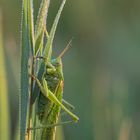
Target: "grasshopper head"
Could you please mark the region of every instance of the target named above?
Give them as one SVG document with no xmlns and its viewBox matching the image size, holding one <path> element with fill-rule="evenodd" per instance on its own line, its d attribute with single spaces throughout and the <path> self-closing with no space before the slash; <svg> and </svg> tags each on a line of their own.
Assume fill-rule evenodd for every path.
<svg viewBox="0 0 140 140">
<path fill-rule="evenodd" d="M 48 74 L 55 76 L 58 78 L 63 80 L 63 74 L 62 67 L 62 63 L 61 58 L 55 58 L 57 59 L 52 59 L 51 61 L 47 63 L 46 67 L 47 73 Z"/>
<path fill-rule="evenodd" d="M 57 57 L 59 58 L 53 59 L 52 58 L 51 63 L 54 67 L 57 73 L 63 74 L 62 73 L 62 62 L 61 58 Z"/>
</svg>

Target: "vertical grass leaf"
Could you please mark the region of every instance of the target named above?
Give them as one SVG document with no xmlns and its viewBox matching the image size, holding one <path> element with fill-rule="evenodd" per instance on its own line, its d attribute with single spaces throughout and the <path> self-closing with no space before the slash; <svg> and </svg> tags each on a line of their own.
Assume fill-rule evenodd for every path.
<svg viewBox="0 0 140 140">
<path fill-rule="evenodd" d="M 22 34 L 21 53 L 21 77 L 20 81 L 21 79 L 20 85 L 21 83 L 20 88 L 21 88 L 20 99 L 20 140 L 25 140 L 26 127 L 27 119 L 27 115 L 28 101 L 29 95 L 28 90 L 29 90 L 28 88 L 29 84 L 28 67 L 28 63 L 30 47 L 29 44 L 30 44 L 29 39 L 29 35 L 28 24 L 27 19 L 28 21 L 27 15 L 28 17 L 28 0 L 23 0 L 22 3 L 22 32 L 21 36 Z"/>
<path fill-rule="evenodd" d="M 61 5 L 56 16 L 53 24 L 51 29 L 49 37 L 47 43 L 45 47 L 44 53 L 44 57 L 49 58 L 47 59 L 51 59 L 52 51 L 52 45 L 54 37 L 58 23 L 61 15 L 61 13 L 64 7 L 66 0 L 63 0 Z"/>
<path fill-rule="evenodd" d="M 28 22 L 30 37 L 29 35 L 30 39 L 30 43 L 32 52 L 33 55 L 35 50 L 34 45 L 34 25 L 33 12 L 33 0 L 28 0 Z"/>
<path fill-rule="evenodd" d="M 2 29 L 1 25 L 2 27 L 1 23 L 2 25 L 1 18 L 1 12 L 0 14 L 0 67 L 1 65 L 0 72 L 0 139 L 3 140 L 10 140 L 10 132 L 9 117 L 9 113 L 8 98 L 8 88 L 6 80 L 7 79 L 6 77 L 6 73 L 4 59 L 5 59 L 4 57 L 4 53 L 2 41 Z"/>
<path fill-rule="evenodd" d="M 46 22 L 48 10 L 49 6 L 50 0 L 42 0 L 39 10 L 37 18 L 36 26 L 35 31 L 35 54 L 37 54 L 39 50 L 40 52 L 41 50 L 41 55 L 42 53 L 43 45 L 44 31 L 44 27 L 46 26 Z"/>
</svg>

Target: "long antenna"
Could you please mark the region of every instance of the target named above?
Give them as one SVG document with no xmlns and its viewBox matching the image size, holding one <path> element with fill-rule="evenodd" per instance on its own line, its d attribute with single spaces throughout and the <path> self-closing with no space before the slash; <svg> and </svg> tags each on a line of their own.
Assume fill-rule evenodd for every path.
<svg viewBox="0 0 140 140">
<path fill-rule="evenodd" d="M 62 58 L 63 56 L 72 45 L 72 43 L 73 37 L 68 43 L 67 45 L 58 57 L 58 58 Z"/>
</svg>

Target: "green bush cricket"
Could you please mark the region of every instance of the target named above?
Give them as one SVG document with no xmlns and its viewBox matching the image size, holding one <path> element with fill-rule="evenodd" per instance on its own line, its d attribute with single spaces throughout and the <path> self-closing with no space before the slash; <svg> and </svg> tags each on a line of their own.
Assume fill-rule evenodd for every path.
<svg viewBox="0 0 140 140">
<path fill-rule="evenodd" d="M 54 140 L 55 136 L 56 126 L 72 122 L 76 122 L 80 119 L 79 118 L 69 110 L 73 109 L 73 106 L 63 99 L 63 90 L 64 82 L 63 71 L 62 58 L 65 53 L 71 45 L 72 40 L 70 41 L 66 47 L 62 52 L 56 59 L 52 59 L 52 45 L 55 33 L 60 16 L 66 1 L 67 0 L 63 0 L 56 16 L 54 22 L 50 31 L 50 33 L 48 33 L 45 26 L 46 14 L 40 14 L 40 13 L 45 12 L 46 7 L 48 7 L 48 5 L 44 6 L 45 3 L 48 4 L 50 0 L 42 0 L 40 11 L 38 17 L 38 20 L 37 25 L 41 25 L 42 26 L 37 26 L 35 27 L 40 27 L 39 32 L 41 32 L 41 38 L 37 38 L 36 40 L 40 39 L 43 44 L 40 44 L 40 41 L 35 41 L 36 51 L 33 51 L 33 58 L 31 62 L 32 67 L 31 72 L 31 86 L 29 109 L 27 135 L 27 139 L 30 140 L 30 130 L 33 130 L 33 134 L 31 134 L 32 139 L 35 140 L 35 139 L 42 140 Z M 58 123 L 58 121 L 61 109 L 66 113 L 69 114 L 72 119 L 71 121 L 63 122 Z M 44 47 L 44 45 L 43 40 L 46 38 L 47 42 Z M 35 62 L 36 59 L 41 59 L 44 61 Z M 37 31 L 36 29 L 36 33 L 38 33 L 38 29 Z M 40 130 L 36 132 L 36 129 Z M 33 67 L 36 65 L 38 67 Z M 31 124 L 31 120 L 32 122 L 34 124 Z M 37 76 L 35 76 L 36 74 L 37 72 Z M 37 118 L 35 117 L 38 116 Z"/>
<path fill-rule="evenodd" d="M 45 69 L 42 78 L 41 82 L 34 76 L 32 76 L 33 78 L 37 83 L 40 89 L 40 93 L 38 99 L 38 110 L 37 112 L 38 118 L 43 127 L 41 138 L 41 140 L 48 140 L 52 139 L 53 136 L 54 138 L 55 128 L 56 130 L 55 126 L 59 125 L 57 124 L 60 112 L 60 109 L 62 109 L 70 115 L 73 121 L 73 122 L 77 122 L 80 119 L 62 104 L 62 100 L 63 100 L 65 104 L 69 104 L 61 98 L 63 98 L 63 89 L 64 79 L 63 74 L 62 61 L 61 59 L 62 57 L 69 47 L 71 43 L 71 40 L 69 43 L 62 53 L 55 59 L 53 59 L 49 60 L 42 57 L 37 57 L 43 59 L 45 64 Z M 69 122 L 71 122 L 70 120 Z M 62 122 L 61 124 L 63 124 Z M 46 125 L 46 129 L 45 127 Z M 49 126 L 51 127 L 48 127 Z"/>
</svg>

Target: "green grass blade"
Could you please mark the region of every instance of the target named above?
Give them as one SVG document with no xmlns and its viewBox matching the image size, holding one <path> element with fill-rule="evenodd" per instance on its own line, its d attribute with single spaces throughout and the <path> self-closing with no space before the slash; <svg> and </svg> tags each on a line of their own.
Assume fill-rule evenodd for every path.
<svg viewBox="0 0 140 140">
<path fill-rule="evenodd" d="M 52 45 L 54 37 L 58 23 L 61 15 L 62 10 L 63 10 L 66 0 L 63 0 L 61 5 L 59 9 L 53 24 L 51 29 L 50 33 L 46 46 L 45 45 L 44 56 L 49 59 L 50 59 L 52 54 Z"/>
<path fill-rule="evenodd" d="M 0 14 L 0 67 L 1 65 L 0 72 L 0 139 L 3 140 L 10 140 L 10 127 L 9 123 L 10 125 L 9 118 L 9 108 L 8 103 L 9 105 L 8 100 L 8 88 L 6 78 L 7 80 L 6 75 L 5 65 L 4 58 L 5 60 L 4 55 L 4 53 L 2 41 L 2 29 L 1 25 L 2 27 L 1 22 L 1 12 Z"/>
<path fill-rule="evenodd" d="M 32 53 L 33 55 L 35 50 L 34 45 L 34 25 L 33 12 L 33 0 L 28 0 L 28 21 L 29 29 L 30 37 L 30 41 Z"/>
<path fill-rule="evenodd" d="M 43 45 L 44 31 L 44 27 L 46 26 L 46 22 L 48 10 L 49 6 L 50 0 L 42 0 L 38 14 L 36 25 L 35 32 L 35 54 L 39 51 L 41 51 L 42 54 Z"/>
<path fill-rule="evenodd" d="M 29 34 L 27 18 L 28 14 L 27 9 L 28 11 L 28 0 L 23 0 L 22 5 L 22 9 L 23 7 L 22 12 L 23 12 L 22 15 L 22 42 L 21 47 L 22 45 L 21 56 L 21 77 L 20 81 L 21 79 L 20 85 L 21 83 L 20 88 L 21 88 L 20 99 L 20 140 L 25 140 L 26 126 L 27 120 L 27 116 L 28 100 L 29 96 L 28 89 L 29 84 L 28 67 L 28 63 L 30 46 L 29 39 Z"/>
</svg>

